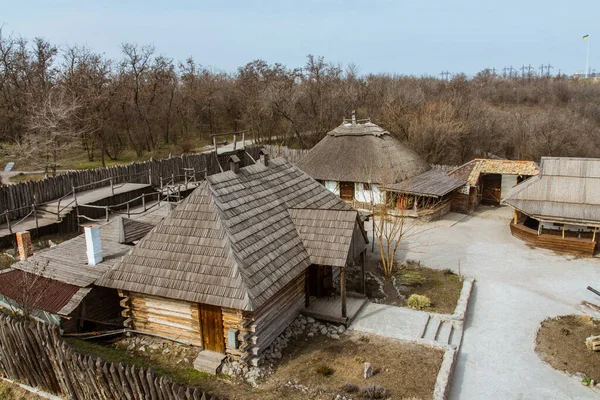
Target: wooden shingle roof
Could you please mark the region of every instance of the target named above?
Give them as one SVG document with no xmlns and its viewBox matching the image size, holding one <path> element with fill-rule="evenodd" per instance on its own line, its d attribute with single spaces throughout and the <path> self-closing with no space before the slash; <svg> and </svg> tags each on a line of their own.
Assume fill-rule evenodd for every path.
<svg viewBox="0 0 600 400">
<path fill-rule="evenodd" d="M 237 174 L 231 171 L 210 176 L 167 217 L 149 233 L 112 269 L 98 281 L 98 285 L 175 299 L 246 310 L 252 310 L 260 306 L 310 265 L 310 259 L 288 211 L 295 208 L 305 208 L 329 210 L 344 210 L 357 215 L 347 204 L 299 169 L 281 159 L 273 159 L 268 166 L 258 164 L 241 168 Z"/>
<path fill-rule="evenodd" d="M 584 225 L 600 226 L 600 159 L 578 158 L 542 157 L 540 174 L 525 181 L 514 187 L 505 198 L 503 202 L 526 214 L 543 221 L 551 221 Z"/>
<path fill-rule="evenodd" d="M 386 185 L 383 189 L 394 192 L 420 196 L 437 197 L 441 197 L 466 184 L 465 181 L 448 175 L 442 171 L 433 169 L 432 169 L 417 176 L 396 184 L 390 185 Z"/>
</svg>

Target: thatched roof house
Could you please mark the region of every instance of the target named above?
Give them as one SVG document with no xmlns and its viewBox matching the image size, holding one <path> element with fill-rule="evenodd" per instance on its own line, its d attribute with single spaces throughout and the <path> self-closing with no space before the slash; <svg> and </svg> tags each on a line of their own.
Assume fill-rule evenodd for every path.
<svg viewBox="0 0 600 400">
<path fill-rule="evenodd" d="M 324 182 L 326 186 L 347 201 L 355 200 L 365 202 L 372 193 L 365 193 L 372 190 L 370 185 L 391 184 L 396 183 L 420 174 L 431 168 L 429 165 L 411 149 L 397 140 L 386 130 L 371 122 L 351 121 L 346 121 L 330 132 L 297 163 L 298 167 L 317 180 Z"/>
<path fill-rule="evenodd" d="M 541 173 L 513 188 L 502 201 L 515 209 L 515 215 L 511 228 L 514 235 L 536 245 L 562 251 L 580 254 L 593 255 L 596 244 L 596 232 L 600 224 L 600 159 L 578 158 L 543 157 L 541 161 Z"/>
<path fill-rule="evenodd" d="M 121 290 L 127 306 L 128 325 L 136 330 L 179 339 L 211 351 L 258 362 L 261 354 L 309 302 L 312 293 L 307 293 L 308 281 L 315 278 L 306 273 L 312 264 L 328 267 L 332 285 L 334 276 L 340 274 L 343 283 L 343 267 L 357 259 L 366 247 L 366 237 L 358 221 L 357 212 L 299 169 L 280 159 L 269 160 L 266 156 L 265 162 L 246 167 L 232 166 L 230 171 L 210 176 L 166 218 L 151 231 L 97 283 Z"/>
</svg>

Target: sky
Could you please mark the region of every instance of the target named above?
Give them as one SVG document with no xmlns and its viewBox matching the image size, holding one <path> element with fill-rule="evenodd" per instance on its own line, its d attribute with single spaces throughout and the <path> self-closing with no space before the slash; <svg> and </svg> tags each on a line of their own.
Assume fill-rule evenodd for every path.
<svg viewBox="0 0 600 400">
<path fill-rule="evenodd" d="M 149 0 L 142 1 L 30 0 L 0 0 L 0 22 L 3 26 L 3 35 L 11 34 L 28 38 L 42 37 L 57 45 L 84 45 L 111 58 L 121 57 L 121 43 L 154 44 L 157 53 L 181 61 L 191 56 L 201 65 L 229 72 L 253 60 L 262 59 L 270 63 L 278 62 L 290 67 L 304 66 L 307 54 L 323 56 L 327 61 L 347 65 L 354 62 L 362 74 L 379 73 L 438 76 L 441 71 L 462 72 L 471 75 L 485 68 L 519 67 L 530 64 L 538 70 L 541 64 L 554 66 L 553 72 L 570 73 L 585 70 L 587 42 L 582 40 L 583 34 L 590 34 L 590 69 L 600 68 L 600 25 L 596 22 L 600 11 L 600 1 L 592 1 L 582 4 L 552 0 L 508 0 L 491 2 L 487 0 L 356 1 L 313 0 L 247 1 L 181 1 Z"/>
</svg>

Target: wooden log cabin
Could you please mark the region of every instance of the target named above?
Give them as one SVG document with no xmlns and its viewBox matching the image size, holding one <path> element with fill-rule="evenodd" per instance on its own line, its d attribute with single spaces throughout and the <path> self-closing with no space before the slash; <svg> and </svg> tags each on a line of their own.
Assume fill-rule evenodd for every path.
<svg viewBox="0 0 600 400">
<path fill-rule="evenodd" d="M 540 174 L 514 187 L 502 201 L 514 209 L 514 216 L 510 226 L 512 235 L 532 245 L 561 252 L 586 256 L 593 256 L 598 247 L 597 233 L 600 227 L 600 159 L 548 157 L 541 157 Z"/>
<path fill-rule="evenodd" d="M 99 280 L 97 284 L 120 290 L 126 326 L 136 331 L 173 339 L 203 348 L 207 352 L 254 364 L 261 363 L 261 354 L 301 311 L 330 290 L 337 274 L 340 282 L 339 316 L 348 319 L 344 270 L 346 264 L 363 261 L 367 238 L 356 211 L 305 173 L 281 159 L 270 159 L 263 153 L 261 163 L 245 167 L 233 164 L 229 171 L 210 176 L 187 198 L 148 234 L 119 262 Z M 329 272 L 320 275 L 317 265 Z"/>
<path fill-rule="evenodd" d="M 345 119 L 342 124 L 331 131 L 295 164 L 302 170 L 320 182 L 328 189 L 356 208 L 371 209 L 371 203 L 382 204 L 385 200 L 385 194 L 379 186 L 394 184 L 416 176 L 430 169 L 429 165 L 414 151 L 396 139 L 385 129 L 368 120 L 357 120 L 353 114 L 352 119 Z"/>
</svg>

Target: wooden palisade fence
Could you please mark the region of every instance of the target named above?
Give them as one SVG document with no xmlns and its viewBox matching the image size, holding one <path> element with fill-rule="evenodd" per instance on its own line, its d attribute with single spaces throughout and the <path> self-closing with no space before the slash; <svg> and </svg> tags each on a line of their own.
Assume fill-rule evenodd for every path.
<svg viewBox="0 0 600 400">
<path fill-rule="evenodd" d="M 0 376 L 32 386 L 68 399 L 83 400 L 110 400 L 114 399 L 139 400 L 147 399 L 158 400 L 219 400 L 195 388 L 182 386 L 163 376 L 157 376 L 152 370 L 128 365 L 108 363 L 100 359 L 77 354 L 62 338 L 58 328 L 41 323 L 17 320 L 9 316 L 0 316 Z"/>
<path fill-rule="evenodd" d="M 150 184 L 156 187 L 160 186 L 161 180 L 167 181 L 174 178 L 175 182 L 184 180 L 183 170 L 194 170 L 200 180 L 205 174 L 209 175 L 230 169 L 227 160 L 229 155 L 219 155 L 219 162 L 214 152 L 205 152 L 142 162 L 135 162 L 131 164 L 86 170 L 78 170 L 60 174 L 55 177 L 50 177 L 37 181 L 22 182 L 11 185 L 0 186 L 0 214 L 9 209 L 9 219 L 14 220 L 30 214 L 32 205 L 37 205 L 56 200 L 71 193 L 75 187 L 77 191 L 89 190 L 112 184 L 129 183 L 139 183 Z M 258 158 L 258 148 L 249 147 L 244 150 L 251 154 L 253 158 Z M 244 157 L 244 165 L 252 163 L 247 154 L 240 150 Z M 2 214 L 0 222 L 7 222 Z"/>
</svg>

